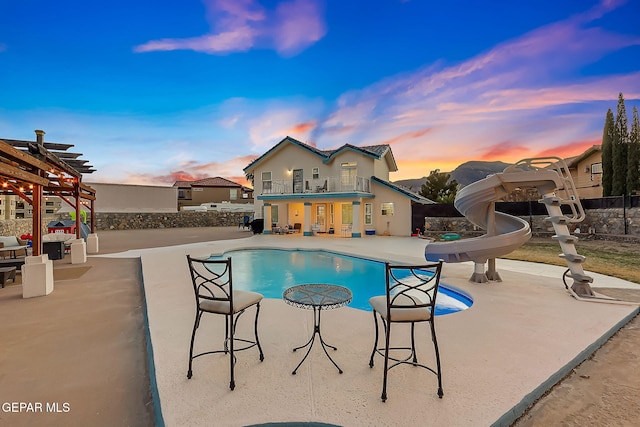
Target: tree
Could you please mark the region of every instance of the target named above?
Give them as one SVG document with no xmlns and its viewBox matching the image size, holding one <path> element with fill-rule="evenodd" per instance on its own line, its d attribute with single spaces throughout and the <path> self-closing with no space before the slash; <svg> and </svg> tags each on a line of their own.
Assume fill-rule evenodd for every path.
<svg viewBox="0 0 640 427">
<path fill-rule="evenodd" d="M 422 185 L 420 195 L 438 203 L 453 203 L 457 192 L 458 183 L 455 179 L 450 181 L 451 175 L 450 173 L 443 173 L 438 169 L 430 172 L 430 174 L 427 178 L 426 182 Z"/>
<path fill-rule="evenodd" d="M 628 144 L 629 135 L 628 133 L 627 118 L 623 94 L 620 92 L 618 100 L 617 113 L 615 122 L 612 152 L 612 163 L 613 167 L 612 180 L 612 196 L 620 196 L 626 194 L 627 168 Z"/>
<path fill-rule="evenodd" d="M 640 121 L 638 115 L 638 108 L 634 106 L 633 111 L 631 129 L 629 137 L 629 142 L 627 162 L 627 173 L 626 180 L 627 194 L 631 195 L 640 190 Z"/>
<path fill-rule="evenodd" d="M 605 126 L 604 124 L 602 143 L 602 168 L 603 176 L 602 174 L 603 197 L 608 197 L 612 195 L 612 183 L 613 169 L 612 152 L 614 128 L 614 116 L 612 110 L 609 108 L 606 115 Z"/>
</svg>

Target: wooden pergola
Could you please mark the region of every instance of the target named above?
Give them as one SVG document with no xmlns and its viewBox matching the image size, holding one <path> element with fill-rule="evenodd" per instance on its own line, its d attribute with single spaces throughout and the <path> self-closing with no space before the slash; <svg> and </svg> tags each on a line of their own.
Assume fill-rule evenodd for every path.
<svg viewBox="0 0 640 427">
<path fill-rule="evenodd" d="M 81 237 L 81 207 L 87 207 L 90 211 L 90 223 L 91 233 L 95 233 L 95 215 L 94 204 L 96 197 L 96 190 L 82 183 L 82 174 L 95 172 L 91 166 L 86 165 L 87 161 L 76 159 L 82 154 L 65 152 L 74 145 L 67 144 L 47 143 L 43 142 L 45 131 L 36 130 L 36 141 L 12 140 L 8 139 L 0 140 L 0 194 L 15 194 L 32 206 L 32 229 L 33 255 L 40 255 L 42 251 L 42 195 L 54 195 L 59 197 L 76 211 L 75 220 L 76 239 Z"/>
</svg>

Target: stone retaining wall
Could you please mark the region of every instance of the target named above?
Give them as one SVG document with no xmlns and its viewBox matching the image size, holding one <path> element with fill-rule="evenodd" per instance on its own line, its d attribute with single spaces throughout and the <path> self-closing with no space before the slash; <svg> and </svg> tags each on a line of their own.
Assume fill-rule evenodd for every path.
<svg viewBox="0 0 640 427">
<path fill-rule="evenodd" d="M 14 236 L 19 237 L 24 234 L 31 234 L 32 230 L 32 219 L 14 219 L 12 220 L 0 220 L 0 235 L 5 236 Z M 42 231 L 43 235 L 47 233 L 47 228 L 46 226 L 50 221 L 59 219 L 55 216 L 48 216 L 43 218 L 42 222 L 43 224 Z"/>
<path fill-rule="evenodd" d="M 243 221 L 245 215 L 253 216 L 253 212 L 222 212 L 210 211 L 206 212 L 188 211 L 182 211 L 174 213 L 101 213 L 96 216 L 96 230 L 103 230 L 147 229 L 173 228 L 236 226 Z"/>
<path fill-rule="evenodd" d="M 242 223 L 245 215 L 251 216 L 254 212 L 218 212 L 214 211 L 204 212 L 182 211 L 173 213 L 96 213 L 96 230 L 158 229 L 167 228 L 210 227 L 235 226 Z M 23 234 L 31 233 L 32 223 L 31 219 L 0 220 L 0 235 L 6 236 L 10 235 L 19 236 Z M 42 234 L 48 234 L 47 226 L 51 221 L 70 220 L 70 216 L 66 214 L 43 217 Z"/>
</svg>

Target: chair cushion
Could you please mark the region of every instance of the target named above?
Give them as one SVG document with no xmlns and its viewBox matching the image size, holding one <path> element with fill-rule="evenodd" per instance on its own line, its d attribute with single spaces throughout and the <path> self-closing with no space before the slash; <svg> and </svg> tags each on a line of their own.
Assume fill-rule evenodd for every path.
<svg viewBox="0 0 640 427">
<path fill-rule="evenodd" d="M 391 311 L 391 319 L 387 319 L 387 307 L 386 296 L 376 296 L 369 299 L 369 302 L 373 309 L 381 315 L 383 319 L 395 322 L 429 321 L 431 318 L 431 313 L 428 307 L 404 308 L 393 308 Z M 412 307 L 415 303 L 407 297 L 402 300 L 402 296 L 394 301 L 394 305 L 405 305 L 408 307 Z"/>
<path fill-rule="evenodd" d="M 59 242 L 61 241 L 66 242 L 67 240 L 76 239 L 76 235 L 75 234 L 65 233 L 50 233 L 43 236 L 42 237 L 41 241 L 44 242 Z"/>
<path fill-rule="evenodd" d="M 259 302 L 263 299 L 263 295 L 255 292 L 237 290 L 239 291 L 233 291 L 234 306 L 233 313 L 236 313 L 246 308 Z M 200 309 L 207 312 L 225 314 L 229 314 L 229 305 L 228 301 L 221 301 L 201 300 L 200 305 Z"/>
<path fill-rule="evenodd" d="M 13 236 L 0 236 L 0 243 L 3 243 L 5 248 L 6 247 L 17 246 L 21 246 L 20 242 L 19 242 L 17 237 Z"/>
</svg>

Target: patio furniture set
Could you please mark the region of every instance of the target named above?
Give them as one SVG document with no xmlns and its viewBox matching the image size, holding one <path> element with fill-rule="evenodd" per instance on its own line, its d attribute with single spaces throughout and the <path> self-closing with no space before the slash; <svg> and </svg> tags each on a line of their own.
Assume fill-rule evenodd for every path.
<svg viewBox="0 0 640 427">
<path fill-rule="evenodd" d="M 20 271 L 25 262 L 25 257 L 31 253 L 30 241 L 25 240 L 14 236 L 0 236 L 0 284 L 3 289 L 9 280 L 15 282 L 16 273 Z M 56 233 L 50 233 L 42 237 L 43 254 L 47 254 L 50 260 L 55 260 L 64 258 L 65 254 L 70 252 L 70 241 L 76 237 L 72 234 Z"/>
<path fill-rule="evenodd" d="M 287 225 L 283 227 L 277 226 L 276 224 L 272 224 L 272 233 L 275 234 L 291 234 L 300 233 L 302 228 L 302 224 L 300 223 L 295 223 L 292 225 Z"/>
<path fill-rule="evenodd" d="M 424 368 L 437 376 L 437 396 L 443 398 L 440 358 L 435 329 L 435 307 L 443 261 L 439 262 L 413 266 L 385 264 L 386 294 L 373 297 L 369 300 L 373 313 L 376 333 L 369 364 L 373 369 L 376 354 L 382 356 L 384 361 L 381 400 L 386 402 L 388 370 L 403 364 Z M 234 290 L 232 275 L 232 259 L 217 260 L 193 258 L 187 254 L 187 260 L 194 292 L 196 311 L 190 344 L 187 378 L 193 378 L 193 360 L 206 354 L 221 353 L 229 354 L 230 372 L 230 390 L 235 389 L 235 352 L 257 347 L 260 361 L 265 360 L 258 336 L 258 319 L 263 295 L 252 291 Z M 336 347 L 327 343 L 322 336 L 321 323 L 321 312 L 349 305 L 352 299 L 352 292 L 344 286 L 314 283 L 297 285 L 284 290 L 283 302 L 298 308 L 313 310 L 314 326 L 311 336 L 305 344 L 294 348 L 293 352 L 307 347 L 307 352 L 292 372 L 293 376 L 309 355 L 317 337 L 325 354 L 342 375 L 342 370 L 328 352 L 327 348 L 337 351 Z M 204 313 L 225 316 L 225 338 L 221 349 L 194 354 L 194 347 L 197 331 Z M 432 367 L 419 363 L 415 343 L 415 324 L 425 322 L 429 324 L 435 355 L 436 366 Z M 235 337 L 237 323 L 242 313 L 255 306 L 254 336 L 248 339 Z M 391 347 L 391 323 L 410 323 L 410 345 L 401 347 Z M 385 334 L 379 334 L 379 319 Z"/>
<path fill-rule="evenodd" d="M 0 284 L 3 289 L 8 281 L 15 282 L 15 277 L 17 270 L 25 263 L 24 258 L 19 258 L 18 256 L 24 250 L 24 256 L 27 256 L 29 247 L 26 241 L 13 236 L 0 236 L 0 253 L 2 257 L 0 260 Z"/>
</svg>

